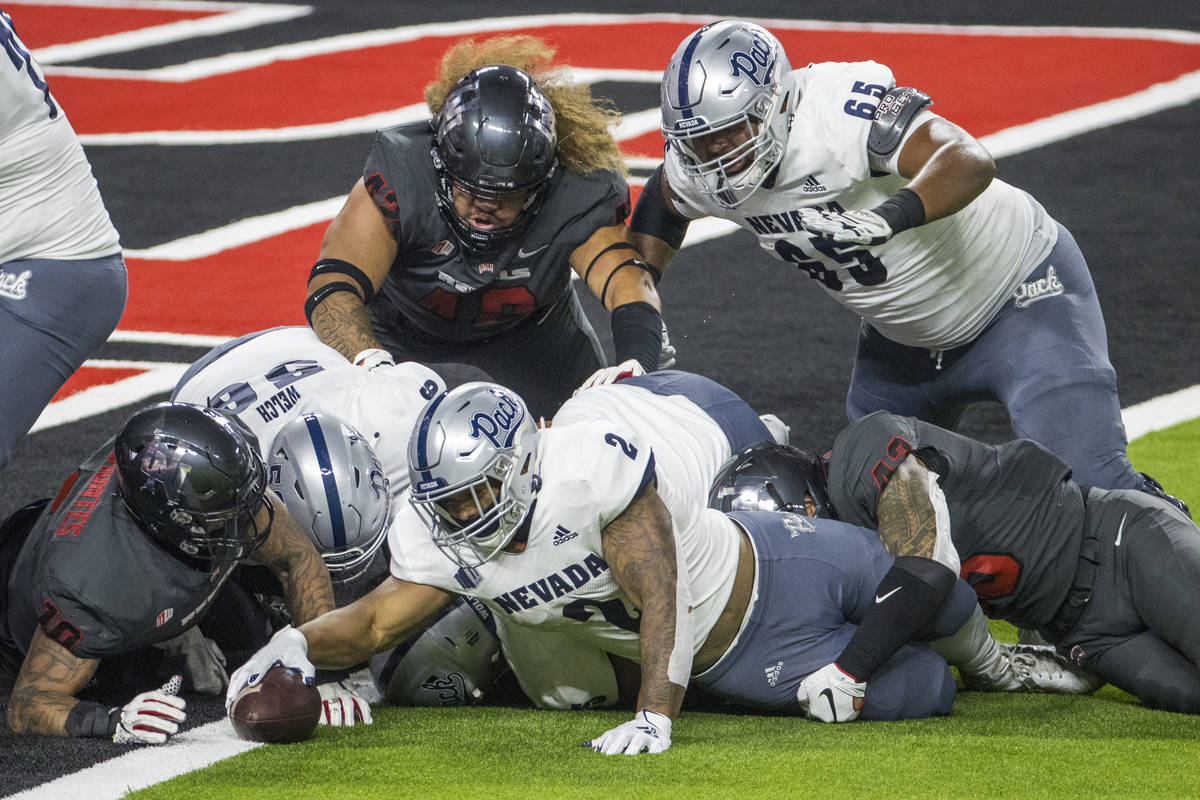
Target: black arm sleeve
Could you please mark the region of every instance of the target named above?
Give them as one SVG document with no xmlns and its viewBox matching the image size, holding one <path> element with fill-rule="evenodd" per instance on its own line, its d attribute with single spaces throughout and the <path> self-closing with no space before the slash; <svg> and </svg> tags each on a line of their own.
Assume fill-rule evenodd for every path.
<svg viewBox="0 0 1200 800">
<path fill-rule="evenodd" d="M 630 221 L 630 231 L 653 236 L 664 241 L 675 250 L 680 249 L 690 221 L 669 210 L 662 192 L 662 173 L 663 169 L 662 164 L 649 176 L 636 205 Z"/>
<path fill-rule="evenodd" d="M 839 667 L 859 681 L 867 681 L 898 650 L 928 627 L 940 611 L 956 580 L 954 573 L 939 562 L 924 557 L 902 556 L 896 560 L 879 584 L 873 605 L 836 661 Z"/>
<path fill-rule="evenodd" d="M 659 355 L 662 348 L 662 320 L 659 311 L 645 301 L 638 301 L 617 306 L 613 311 L 611 317 L 611 328 L 617 364 L 629 359 L 636 359 L 648 373 L 657 369 Z"/>
</svg>

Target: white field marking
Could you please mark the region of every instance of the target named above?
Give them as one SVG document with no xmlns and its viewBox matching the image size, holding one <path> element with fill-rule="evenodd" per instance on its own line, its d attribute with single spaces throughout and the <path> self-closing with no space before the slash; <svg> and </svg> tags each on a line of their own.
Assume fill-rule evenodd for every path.
<svg viewBox="0 0 1200 800">
<path fill-rule="evenodd" d="M 90 800 L 117 800 L 132 792 L 160 783 L 183 773 L 204 768 L 216 762 L 258 747 L 262 744 L 238 739 L 227 719 L 222 719 L 183 732 L 171 738 L 168 744 L 143 747 L 11 796 L 8 800 L 60 800 L 64 798 L 86 798 Z"/>
<path fill-rule="evenodd" d="M 35 50 L 36 56 L 43 66 L 89 58 L 254 27 L 287 20 L 312 13 L 312 7 L 301 5 L 278 5 L 258 3 L 221 3 L 196 0 L 161 0 L 155 3 L 144 0 L 54 0 L 54 5 L 124 9 L 153 9 L 191 11 L 220 12 L 216 15 L 199 19 L 178 21 L 79 41 L 46 46 Z M 47 0 L 9 0 L 6 5 L 45 5 Z"/>
<path fill-rule="evenodd" d="M 355 33 L 219 56 L 161 68 L 142 70 L 121 70 L 86 67 L 48 66 L 46 74 L 181 82 L 258 67 L 278 61 L 295 60 L 342 51 L 411 41 L 429 36 L 451 36 L 493 31 L 536 28 L 547 25 L 610 25 L 614 23 L 688 22 L 699 25 L 713 18 L 693 15 L 653 14 L 626 16 L 595 14 L 562 14 L 496 18 L 446 23 L 435 23 Z M 79 137 L 85 145 L 118 145 L 131 144 L 186 145 L 293 141 L 363 133 L 425 115 L 419 105 L 328 123 L 271 129 L 219 131 L 157 131 L 87 134 Z M 1200 43 L 1200 33 L 1153 29 L 1062 27 L 1018 27 L 839 23 L 810 20 L 761 20 L 766 26 L 784 29 L 862 31 L 951 35 L 1066 36 L 1085 38 L 1137 38 L 1184 43 Z M 1113 109 L 1106 106 L 1139 97 L 1143 92 L 1091 107 L 1098 116 L 1115 112 L 1128 120 L 1169 106 L 1186 104 L 1200 95 L 1194 82 L 1169 81 L 1150 97 Z M 662 73 L 645 70 L 601 69 L 577 69 L 569 71 L 580 81 L 658 82 Z M 1072 119 L 1054 125 L 1057 138 L 1070 135 L 1070 124 L 1082 124 Z M 1013 143 L 999 142 L 997 154 L 1020 151 L 1003 149 Z M 47 64 L 42 49 L 35 52 Z M 641 122 L 628 123 L 641 128 Z M 657 126 L 656 122 L 641 132 Z"/>
<path fill-rule="evenodd" d="M 1152 432 L 1164 429 L 1195 418 L 1200 414 L 1200 384 L 1153 398 L 1122 410 L 1122 417 L 1128 438 L 1132 440 Z"/>
<path fill-rule="evenodd" d="M 82 67 L 55 67 L 47 73 L 100 77 L 123 77 L 169 82 L 181 82 L 254 68 L 276 62 L 412 41 L 427 37 L 450 38 L 478 33 L 517 30 L 534 30 L 549 26 L 608 26 L 616 24 L 678 23 L 705 24 L 719 18 L 709 16 L 657 13 L 636 15 L 573 13 L 488 18 L 455 22 L 440 22 L 358 32 L 222 55 L 165 67 L 137 70 Z M 1146 39 L 1184 43 L 1200 43 L 1200 34 L 1192 31 L 1130 28 L 930 25 L 884 23 L 856 23 L 785 19 L 755 20 L 777 30 L 823 30 L 830 31 L 937 34 L 955 36 L 1024 36 Z M 34 52 L 41 61 L 42 49 Z"/>
<path fill-rule="evenodd" d="M 158 393 L 171 391 L 190 365 L 181 363 L 98 360 L 85 361 L 86 366 L 105 368 L 140 368 L 148 371 L 108 384 L 92 386 L 47 406 L 32 427 L 30 433 L 89 417 L 133 403 Z"/>
<path fill-rule="evenodd" d="M 189 334 L 169 332 L 128 331 L 116 330 L 108 338 L 108 342 L 128 342 L 212 347 L 228 341 L 231 337 L 217 335 Z"/>
</svg>

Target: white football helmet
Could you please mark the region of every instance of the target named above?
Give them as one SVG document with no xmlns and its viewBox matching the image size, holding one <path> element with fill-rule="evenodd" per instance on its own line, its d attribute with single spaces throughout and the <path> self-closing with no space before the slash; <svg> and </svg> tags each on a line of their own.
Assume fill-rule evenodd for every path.
<svg viewBox="0 0 1200 800">
<path fill-rule="evenodd" d="M 471 381 L 432 399 L 418 419 L 409 443 L 410 502 L 429 527 L 434 542 L 451 561 L 463 567 L 476 567 L 486 562 L 507 545 L 529 513 L 539 489 L 538 458 L 539 431 L 524 401 L 512 391 L 493 383 Z"/>
<path fill-rule="evenodd" d="M 741 205 L 762 185 L 783 156 L 791 123 L 790 90 L 794 84 L 789 61 L 779 41 L 763 27 L 741 20 L 723 20 L 700 28 L 682 41 L 665 70 L 661 87 L 662 133 L 696 190 L 726 209 Z M 720 135 L 744 140 L 731 150 L 710 157 L 709 142 Z"/>
<path fill-rule="evenodd" d="M 287 423 L 278 432 L 268 454 L 268 485 L 284 502 L 289 512 L 313 542 L 326 564 L 334 583 L 345 583 L 361 574 L 385 540 L 390 502 L 387 477 L 367 440 L 354 428 L 327 414 L 307 413 Z"/>
<path fill-rule="evenodd" d="M 462 597 L 447 605 L 442 615 L 423 632 L 371 658 L 369 667 L 385 700 L 393 705 L 431 707 L 461 706 L 478 702 L 506 668 L 492 612 L 476 598 Z"/>
</svg>

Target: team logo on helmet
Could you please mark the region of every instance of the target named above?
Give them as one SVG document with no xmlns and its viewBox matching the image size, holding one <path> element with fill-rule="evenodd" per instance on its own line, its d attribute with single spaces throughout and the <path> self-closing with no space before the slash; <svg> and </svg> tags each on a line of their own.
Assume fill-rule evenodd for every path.
<svg viewBox="0 0 1200 800">
<path fill-rule="evenodd" d="M 734 52 L 729 59 L 731 71 L 731 77 L 736 78 L 743 75 L 757 86 L 761 86 L 770 83 L 776 60 L 773 56 L 772 46 L 769 42 L 757 35 L 753 35 L 751 48 L 749 52 L 739 50 Z"/>
<path fill-rule="evenodd" d="M 525 408 L 506 395 L 496 392 L 497 406 L 490 412 L 477 412 L 471 419 L 471 437 L 477 439 L 484 437 L 496 448 L 511 448 L 521 422 L 525 419 Z"/>
</svg>

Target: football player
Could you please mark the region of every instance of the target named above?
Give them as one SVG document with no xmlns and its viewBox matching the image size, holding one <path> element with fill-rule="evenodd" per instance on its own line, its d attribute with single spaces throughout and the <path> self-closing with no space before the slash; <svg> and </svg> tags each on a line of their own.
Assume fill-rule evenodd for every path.
<svg viewBox="0 0 1200 800">
<path fill-rule="evenodd" d="M 665 69 L 661 90 L 662 132 L 668 142 L 663 164 L 647 183 L 631 222 L 635 244 L 653 266 L 661 270 L 677 252 L 690 221 L 708 215 L 731 220 L 755 235 L 763 249 L 796 268 L 863 320 L 846 402 L 851 420 L 881 408 L 953 428 L 968 404 L 989 397 L 1005 405 L 1017 436 L 1039 441 L 1070 465 L 1078 481 L 1105 488 L 1162 488 L 1131 467 L 1101 311 L 1084 257 L 1070 234 L 1030 195 L 995 178 L 995 164 L 986 149 L 961 128 L 930 110 L 931 99 L 918 89 L 897 85 L 890 69 L 876 62 L 813 63 L 794 71 L 778 39 L 760 26 L 740 20 L 724 20 L 700 28 L 683 41 Z"/>
<path fill-rule="evenodd" d="M 333 609 L 332 587 L 324 563 L 283 506 L 267 489 L 266 467 L 256 448 L 236 423 L 218 411 L 180 403 L 162 403 L 134 413 L 118 433 L 65 481 L 56 498 L 32 504 L 12 515 L 0 530 L 0 565 L 6 600 L 0 620 L 0 654 L 18 673 L 7 708 L 8 725 L 15 733 L 109 738 L 118 743 L 162 744 L 187 717 L 178 679 L 117 706 L 76 697 L 108 666 L 188 634 L 200 623 L 215 627 L 214 635 L 251 631 L 241 647 L 252 651 L 271 636 L 263 614 L 255 631 L 243 611 L 251 605 L 231 597 L 230 573 L 243 557 L 262 563 L 276 575 L 292 617 L 299 623 Z M 134 665 L 144 683 L 148 658 Z"/>
<path fill-rule="evenodd" d="M 1076 483 L 1066 463 L 1033 441 L 1018 440 L 995 447 L 911 418 L 878 411 L 853 423 L 838 435 L 830 455 L 822 459 L 795 452 L 790 458 L 801 483 L 774 483 L 770 493 L 779 503 L 873 528 L 896 561 L 875 592 L 880 597 L 845 648 L 803 686 L 810 699 L 830 689 L 841 721 L 853 716 L 848 709 L 852 699 L 870 691 L 874 670 L 939 608 L 943 597 L 958 575 L 971 584 L 987 614 L 1036 631 L 1087 671 L 1137 696 L 1149 707 L 1200 714 L 1200 631 L 1193 612 L 1200 599 L 1200 530 L 1184 512 L 1166 498 L 1135 490 L 1103 490 Z M 762 481 L 737 475 L 763 454 L 752 449 L 718 483 L 717 493 L 732 505 L 766 499 Z"/>
<path fill-rule="evenodd" d="M 425 88 L 433 120 L 397 126 L 378 132 L 361 177 L 327 230 L 309 280 L 305 313 L 320 338 L 355 363 L 368 367 L 400 358 L 436 365 L 447 361 L 474 365 L 527 397 L 534 413 L 548 418 L 589 374 L 606 368 L 600 342 L 582 311 L 571 278 L 577 273 L 609 312 L 617 361 L 649 371 L 672 361 L 655 284 L 658 278 L 629 242 L 625 219 L 631 207 L 622 158 L 608 129 L 615 112 L 592 97 L 587 86 L 567 84 L 555 72 L 552 46 L 530 36 L 459 42 L 445 54 L 438 77 Z"/>
<path fill-rule="evenodd" d="M 0 337 L 5 353 L 0 360 L 0 469 L 5 466 L 17 441 L 25 435 L 65 380 L 108 338 L 120 319 L 127 299 L 127 277 L 117 233 L 110 220 L 84 152 L 58 100 L 53 95 L 37 61 L 15 32 L 11 18 L 0 10 L 0 44 L 7 57 L 0 60 L 0 230 Z"/>
<path fill-rule="evenodd" d="M 766 513 L 730 517 L 706 507 L 708 487 L 730 451 L 770 436 L 754 411 L 729 390 L 699 376 L 664 371 L 579 393 L 540 433 L 520 397 L 496 384 L 467 384 L 433 400 L 419 420 L 410 445 L 412 507 L 400 510 L 389 532 L 392 577 L 365 598 L 300 629 L 286 629 L 232 677 L 231 690 L 256 682 L 275 661 L 307 669 L 341 666 L 392 646 L 457 595 L 477 596 L 503 623 L 549 631 L 593 650 L 641 663 L 637 717 L 588 743 L 600 753 L 660 752 L 670 746 L 671 725 L 690 679 L 722 698 L 757 708 L 797 712 L 796 685 L 845 643 L 891 559 L 869 530 L 850 535 L 800 521 L 794 515 Z M 955 688 L 944 661 L 926 648 L 912 644 L 889 663 L 887 685 L 863 712 L 870 718 L 894 719 L 948 712 Z M 930 634 L 954 633 L 969 616 L 975 602 L 965 584 Z M 781 655 L 764 679 L 760 662 L 763 651 Z"/>
</svg>

